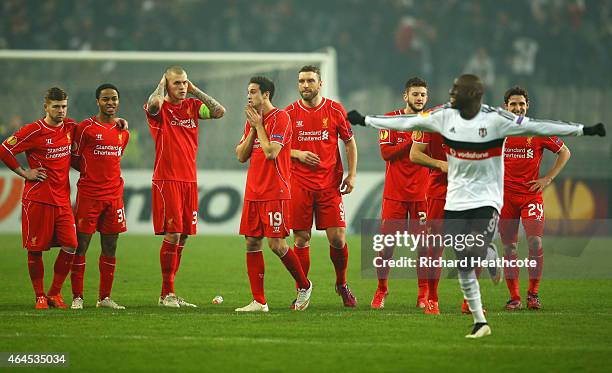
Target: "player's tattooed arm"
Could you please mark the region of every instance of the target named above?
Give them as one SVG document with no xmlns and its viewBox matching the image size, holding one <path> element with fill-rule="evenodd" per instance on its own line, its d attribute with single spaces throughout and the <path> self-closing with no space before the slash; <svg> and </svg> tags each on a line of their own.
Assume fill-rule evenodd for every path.
<svg viewBox="0 0 612 373">
<path fill-rule="evenodd" d="M 147 104 L 147 112 L 151 115 L 157 115 L 159 112 L 163 103 L 164 97 L 164 92 L 166 85 L 166 78 L 164 73 L 157 87 L 149 97 Z"/>
<path fill-rule="evenodd" d="M 208 108 L 210 112 L 210 117 L 215 119 L 223 117 L 226 111 L 226 109 L 216 100 L 212 97 L 201 90 L 190 81 L 188 79 L 188 92 L 196 97 L 205 104 Z"/>
</svg>

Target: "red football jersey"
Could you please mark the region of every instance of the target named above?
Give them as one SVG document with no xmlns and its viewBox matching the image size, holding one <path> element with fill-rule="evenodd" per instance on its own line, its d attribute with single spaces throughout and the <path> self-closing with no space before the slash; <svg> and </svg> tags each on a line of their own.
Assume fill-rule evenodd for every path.
<svg viewBox="0 0 612 373">
<path fill-rule="evenodd" d="M 331 187 L 339 187 L 343 177 L 343 168 L 338 145 L 338 137 L 346 142 L 353 137 L 352 129 L 346 118 L 346 112 L 341 104 L 327 98 L 323 98 L 322 102 L 314 108 L 307 107 L 299 100 L 291 104 L 285 109 L 290 116 L 293 133 L 292 148 L 300 150 L 313 152 L 319 156 L 320 162 L 318 166 L 309 166 L 297 160 L 291 160 L 292 177 L 297 178 L 304 188 L 314 191 Z"/>
<path fill-rule="evenodd" d="M 100 123 L 95 116 L 80 123 L 76 126 L 72 148 L 72 155 L 78 158 L 80 177 L 77 184 L 79 193 L 87 197 L 102 200 L 112 200 L 123 196 L 123 180 L 121 176 L 120 161 L 129 140 L 129 132 L 118 128 L 116 124 Z"/>
<path fill-rule="evenodd" d="M 29 168 L 45 167 L 47 178 L 43 181 L 26 181 L 23 192 L 22 199 L 58 206 L 70 206 L 70 191 L 69 176 L 72 133 L 76 123 L 71 119 L 65 118 L 61 126 L 53 127 L 47 124 L 44 119 L 40 119 L 35 122 L 25 125 L 4 141 L 2 145 L 13 156 L 25 151 Z"/>
<path fill-rule="evenodd" d="M 507 137 L 504 146 L 504 190 L 509 193 L 518 194 L 539 194 L 528 190 L 532 186 L 526 182 L 539 179 L 539 171 L 544 149 L 547 149 L 555 153 L 559 152 L 564 144 L 560 138 L 554 136 L 550 137 Z"/>
<path fill-rule="evenodd" d="M 291 173 L 290 167 L 291 161 L 290 155 L 291 151 L 291 146 L 292 130 L 290 118 L 286 111 L 275 108 L 264 115 L 264 125 L 270 142 L 278 143 L 283 147 L 275 159 L 271 160 L 267 160 L 256 135 L 255 137 L 247 177 L 245 191 L 245 200 L 254 201 L 287 200 L 291 198 L 289 182 Z M 240 142 L 241 143 L 246 139 L 252 129 L 248 121 L 245 124 L 244 134 Z"/>
<path fill-rule="evenodd" d="M 199 109 L 203 104 L 200 100 L 193 98 L 186 98 L 176 105 L 164 101 L 159 113 L 153 117 L 146 111 L 147 107 L 145 103 L 144 108 L 152 137 L 155 143 L 156 149 L 153 180 L 169 180 L 187 182 L 197 182 L 196 165 L 196 159 L 198 144 Z"/>
<path fill-rule="evenodd" d="M 383 198 L 400 201 L 424 201 L 429 170 L 425 167 L 415 164 L 410 161 L 410 147 L 413 141 L 413 132 L 408 132 L 389 130 L 379 130 L 379 143 L 381 148 L 389 146 L 399 146 L 407 143 L 409 148 L 397 158 L 386 162 L 386 171 Z M 384 114 L 388 116 L 405 115 L 403 108 Z M 415 132 L 415 134 L 422 136 L 422 132 Z M 419 141 L 418 137 L 415 141 Z"/>
<path fill-rule="evenodd" d="M 438 199 L 446 199 L 447 183 L 447 174 L 437 169 L 429 169 L 429 180 L 427 186 L 427 193 L 426 191 L 427 198 Z M 417 142 L 428 144 L 427 152 L 430 157 L 434 159 L 446 161 L 448 157 L 446 157 L 444 140 L 441 134 L 437 133 L 429 133 L 423 132 L 422 139 Z"/>
</svg>

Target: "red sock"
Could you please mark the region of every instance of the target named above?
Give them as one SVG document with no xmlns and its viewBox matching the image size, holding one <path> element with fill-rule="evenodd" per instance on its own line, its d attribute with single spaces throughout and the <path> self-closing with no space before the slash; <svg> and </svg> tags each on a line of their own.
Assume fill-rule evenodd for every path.
<svg viewBox="0 0 612 373">
<path fill-rule="evenodd" d="M 174 277 L 176 260 L 176 256 L 177 244 L 173 244 L 163 239 L 162 245 L 160 251 L 160 261 L 162 276 L 162 287 L 161 296 L 164 297 L 169 293 L 174 293 Z"/>
<path fill-rule="evenodd" d="M 177 245 L 176 256 L 176 262 L 174 272 L 174 276 L 177 273 L 180 265 L 182 253 L 183 250 L 185 245 L 183 244 L 179 244 Z"/>
<path fill-rule="evenodd" d="M 348 248 L 346 242 L 342 249 L 338 249 L 330 246 L 330 257 L 335 269 L 336 275 L 336 285 L 342 286 L 346 284 L 346 274 L 348 262 Z"/>
<path fill-rule="evenodd" d="M 86 256 L 82 255 L 75 254 L 71 270 L 71 285 L 72 289 L 73 299 L 78 297 L 83 298 L 84 275 L 86 263 Z"/>
<path fill-rule="evenodd" d="M 310 263 L 309 246 L 301 247 L 294 246 L 293 252 L 294 251 L 298 258 L 305 276 L 308 276 L 309 271 L 310 267 Z"/>
<path fill-rule="evenodd" d="M 53 296 L 59 295 L 64 282 L 71 269 L 75 254 L 73 253 L 68 253 L 61 248 L 56 259 L 54 266 L 54 274 L 52 284 L 49 290 L 48 295 Z"/>
<path fill-rule="evenodd" d="M 427 298 L 428 288 L 428 281 L 427 277 L 428 273 L 428 267 L 420 265 L 420 257 L 427 257 L 427 250 L 419 249 L 417 255 L 417 268 L 416 268 L 418 283 L 418 299 Z"/>
<path fill-rule="evenodd" d="M 519 275 L 520 267 L 516 266 L 504 268 L 504 273 L 508 289 L 510 293 L 511 300 L 521 300 L 519 282 Z M 509 260 L 517 260 L 517 253 L 513 253 L 509 255 L 504 255 L 504 259 Z"/>
<path fill-rule="evenodd" d="M 264 293 L 264 281 L 265 267 L 263 253 L 262 251 L 251 252 L 247 251 L 246 255 L 246 259 L 248 276 L 253 297 L 254 300 L 261 304 L 266 304 L 266 301 Z"/>
<path fill-rule="evenodd" d="M 528 291 L 533 294 L 538 294 L 540 282 L 543 270 L 543 248 L 539 248 L 534 250 L 529 249 L 529 260 L 536 260 L 536 267 L 529 267 L 529 286 Z"/>
<path fill-rule="evenodd" d="M 111 257 L 100 255 L 99 260 L 100 281 L 99 288 L 99 300 L 102 300 L 110 296 L 113 283 L 115 270 L 116 266 L 116 257 Z"/>
<path fill-rule="evenodd" d="M 287 252 L 284 256 L 280 258 L 282 262 L 287 269 L 295 280 L 297 284 L 298 288 L 305 289 L 310 288 L 310 283 L 303 271 L 298 257 L 292 250 L 287 250 Z"/>
<path fill-rule="evenodd" d="M 381 266 L 377 268 L 378 286 L 378 290 L 382 292 L 388 292 L 388 280 L 390 269 L 389 265 L 384 265 L 380 262 Z M 394 251 L 394 247 L 386 247 L 377 254 L 384 260 L 388 260 L 392 258 Z"/>
<path fill-rule="evenodd" d="M 28 268 L 33 288 L 35 292 L 36 297 L 44 296 L 44 267 L 42 259 L 42 253 L 40 252 L 32 253 L 34 252 L 28 252 Z"/>
<path fill-rule="evenodd" d="M 428 300 L 438 302 L 438 294 L 437 290 L 441 274 L 442 266 L 433 266 L 433 265 L 428 268 Z M 430 252 L 432 260 L 438 260 L 442 258 L 443 248 L 432 248 Z"/>
</svg>

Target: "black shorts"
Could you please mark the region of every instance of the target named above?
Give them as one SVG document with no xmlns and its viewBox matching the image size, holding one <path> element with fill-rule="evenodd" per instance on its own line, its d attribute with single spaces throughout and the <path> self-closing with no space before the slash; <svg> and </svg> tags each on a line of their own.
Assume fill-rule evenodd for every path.
<svg viewBox="0 0 612 373">
<path fill-rule="evenodd" d="M 487 252 L 487 248 L 494 238 L 499 220 L 499 213 L 494 207 L 487 206 L 483 207 L 461 211 L 444 211 L 444 235 L 452 235 L 454 244 L 453 248 L 458 259 L 462 259 L 466 257 L 479 257 L 484 259 Z"/>
</svg>

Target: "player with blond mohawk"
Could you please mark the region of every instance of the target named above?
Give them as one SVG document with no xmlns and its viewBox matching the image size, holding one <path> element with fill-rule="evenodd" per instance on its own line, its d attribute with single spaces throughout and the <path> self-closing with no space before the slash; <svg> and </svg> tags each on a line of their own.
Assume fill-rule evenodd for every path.
<svg viewBox="0 0 612 373">
<path fill-rule="evenodd" d="M 164 236 L 160 251 L 160 263 L 162 275 L 162 287 L 158 305 L 172 308 L 196 306 L 175 295 L 174 279 L 180 265 L 182 252 L 188 237 L 196 233 L 198 217 L 198 194 L 196 160 L 198 144 L 199 120 L 221 118 L 225 112 L 225 108 L 216 100 L 202 91 L 188 79 L 186 71 L 181 66 L 172 66 L 165 71 L 156 89 L 150 96 L 144 107 L 151 134 L 155 143 L 155 159 L 152 183 L 152 209 L 155 234 Z M 195 95 L 195 98 L 187 98 L 187 94 Z"/>
</svg>

